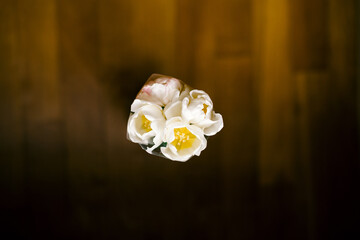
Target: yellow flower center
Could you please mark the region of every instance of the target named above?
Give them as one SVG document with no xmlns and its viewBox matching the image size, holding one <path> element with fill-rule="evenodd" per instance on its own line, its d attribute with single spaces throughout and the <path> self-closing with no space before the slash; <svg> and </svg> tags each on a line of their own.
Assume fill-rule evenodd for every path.
<svg viewBox="0 0 360 240">
<path fill-rule="evenodd" d="M 202 109 L 206 115 L 207 112 L 207 109 L 208 105 L 207 104 L 203 104 L 203 109 Z"/>
<path fill-rule="evenodd" d="M 172 142 L 170 143 L 175 146 L 178 151 L 183 149 L 190 148 L 195 140 L 196 138 L 196 136 L 191 133 L 186 127 L 182 127 L 184 128 L 178 128 L 174 129 L 175 140 Z"/>
<path fill-rule="evenodd" d="M 147 132 L 151 131 L 152 129 L 150 125 L 151 125 L 151 121 L 149 121 L 143 114 L 142 116 L 142 128 Z"/>
</svg>

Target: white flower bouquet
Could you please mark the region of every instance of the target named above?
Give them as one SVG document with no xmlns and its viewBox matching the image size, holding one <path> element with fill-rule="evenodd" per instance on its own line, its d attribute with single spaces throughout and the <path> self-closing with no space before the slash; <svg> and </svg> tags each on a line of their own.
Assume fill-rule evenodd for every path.
<svg viewBox="0 0 360 240">
<path fill-rule="evenodd" d="M 192 89 L 180 80 L 172 77 L 156 74 L 152 74 L 140 91 L 131 106 L 131 111 L 127 128 L 128 137 L 132 142 L 140 144 L 143 149 L 152 154 L 168 158 L 172 160 L 185 162 L 190 158 L 195 155 L 199 156 L 202 150 L 206 149 L 208 137 L 214 135 L 223 128 L 223 120 L 221 114 L 213 112 L 213 104 L 208 94 L 201 90 Z"/>
</svg>

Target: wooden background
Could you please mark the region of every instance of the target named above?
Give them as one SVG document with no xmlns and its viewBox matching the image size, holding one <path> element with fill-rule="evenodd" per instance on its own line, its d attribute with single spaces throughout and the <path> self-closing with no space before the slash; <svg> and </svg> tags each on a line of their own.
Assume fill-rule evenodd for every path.
<svg viewBox="0 0 360 240">
<path fill-rule="evenodd" d="M 0 0 L 0 224 L 1 236 L 26 239 L 236 239 L 317 239 L 356 239 L 359 234 L 359 179 L 357 105 L 357 46 L 359 6 L 355 0 L 85 0 Z M 225 127 L 219 134 L 209 139 L 207 150 L 185 163 L 178 163 L 149 155 L 138 146 L 126 140 L 126 126 L 130 105 L 137 92 L 150 74 L 154 72 L 174 76 L 197 88 L 207 91 L 215 103 L 215 110 L 223 114 Z"/>
</svg>

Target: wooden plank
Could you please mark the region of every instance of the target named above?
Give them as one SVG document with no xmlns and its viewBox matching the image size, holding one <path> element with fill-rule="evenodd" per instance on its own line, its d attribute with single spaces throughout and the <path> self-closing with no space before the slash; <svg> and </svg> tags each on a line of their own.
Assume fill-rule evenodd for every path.
<svg viewBox="0 0 360 240">
<path fill-rule="evenodd" d="M 11 188 L 20 183 L 21 186 L 20 179 L 15 180 L 18 176 L 13 179 L 14 175 L 17 175 L 16 172 L 21 175 L 22 167 L 21 152 L 22 154 L 22 132 L 23 128 L 21 119 L 22 115 L 21 100 L 17 96 L 21 95 L 21 81 L 16 70 L 21 67 L 17 63 L 17 59 L 15 55 L 18 42 L 16 27 L 16 10 L 14 4 L 5 1 L 1 6 L 1 19 L 0 32 L 2 37 L 0 39 L 1 57 L 0 72 L 2 80 L 0 88 L 1 94 L 0 107 L 1 122 L 0 120 L 1 131 L 0 139 L 1 155 L 1 171 L 2 183 L 7 184 L 3 186 L 8 188 L 8 195 L 11 191 Z"/>
<path fill-rule="evenodd" d="M 250 55 L 252 35 L 252 2 L 247 0 L 229 0 L 225 1 L 216 1 L 212 13 L 213 15 L 212 20 L 215 27 L 215 44 L 216 50 L 215 54 L 218 58 L 227 57 L 238 57 L 243 55 L 247 56 Z"/>
<path fill-rule="evenodd" d="M 326 69 L 329 65 L 328 61 L 329 57 L 329 39 L 328 6 L 330 1 L 324 0 L 313 1 L 309 0 L 303 1 L 290 1 L 289 5 L 291 17 L 290 18 L 290 39 L 292 46 L 290 50 L 291 54 L 292 66 L 295 71 L 312 69 L 313 70 Z"/>
<path fill-rule="evenodd" d="M 64 175 L 65 169 L 60 100 L 59 92 L 57 39 L 56 12 L 55 1 L 36 0 L 31 2 L 25 1 L 18 1 L 16 6 L 18 26 L 19 50 L 24 66 L 20 76 L 23 82 L 22 96 L 24 97 L 24 136 L 26 156 L 24 166 L 25 175 L 27 206 L 30 230 L 35 236 L 61 234 L 60 224 L 64 219 L 63 210 L 65 202 L 65 180 Z M 43 226 L 47 231 L 39 231 Z M 52 222 L 48 219 L 57 219 Z"/>
<path fill-rule="evenodd" d="M 260 44 L 262 50 L 261 54 L 259 87 L 260 107 L 260 178 L 261 184 L 271 184 L 280 178 L 284 178 L 291 182 L 293 174 L 294 143 L 294 124 L 295 120 L 294 111 L 294 85 L 291 79 L 291 67 L 289 63 L 290 58 L 288 33 L 289 29 L 288 19 L 289 9 L 287 0 L 279 0 L 274 2 L 266 2 L 261 6 L 265 8 L 264 13 L 265 15 L 263 25 L 263 40 Z"/>
<path fill-rule="evenodd" d="M 164 208 L 176 212 L 169 203 L 161 201 L 164 195 L 170 198 L 178 192 L 178 188 L 165 187 L 169 182 L 174 168 L 171 168 L 172 163 L 167 160 L 152 156 L 142 150 L 139 145 L 133 143 L 126 139 L 126 128 L 131 104 L 137 93 L 150 75 L 155 72 L 173 75 L 174 63 L 175 1 L 167 1 L 159 0 L 150 2 L 141 0 L 135 1 L 112 1 L 100 2 L 99 13 L 100 45 L 102 88 L 105 99 L 105 110 L 107 154 L 109 163 L 109 190 L 112 194 L 110 202 L 113 209 L 108 212 L 110 218 L 117 219 L 106 226 L 117 235 L 123 238 L 141 238 L 145 235 L 151 234 L 156 229 L 162 229 L 161 235 L 168 238 L 174 235 L 174 228 L 179 228 L 176 224 L 172 224 L 164 219 Z M 163 186 L 161 195 L 154 194 L 159 186 Z M 113 22 L 121 23 L 114 28 Z M 129 208 L 129 204 L 136 207 Z M 165 182 L 158 179 L 167 179 Z M 175 185 L 175 181 L 170 181 Z"/>
<path fill-rule="evenodd" d="M 0 207 L 2 213 L 0 217 L 1 230 L 3 234 L 21 238 L 23 235 L 17 231 L 23 222 L 20 217 L 24 215 L 24 207 L 26 200 L 24 192 L 24 167 L 23 132 L 24 128 L 23 123 L 24 118 L 23 113 L 22 82 L 20 75 L 24 68 L 19 49 L 19 39 L 17 25 L 17 10 L 14 1 L 2 1 L 0 4 L 0 42 L 0 106 L 0 190 L 1 194 Z"/>
<path fill-rule="evenodd" d="M 359 199 L 359 195 L 354 193 L 353 189 L 355 189 L 359 180 L 358 161 L 359 157 L 356 118 L 356 97 L 358 93 L 356 91 L 356 54 L 355 50 L 357 46 L 356 33 L 356 24 L 357 14 L 356 9 L 357 1 L 351 1 L 344 2 L 336 0 L 329 1 L 328 18 L 330 29 L 329 41 L 330 43 L 331 55 L 329 60 L 330 66 L 330 78 L 326 86 L 327 91 L 324 93 L 326 97 L 322 111 L 316 115 L 318 119 L 314 124 L 314 129 L 319 129 L 319 135 L 313 136 L 318 142 L 318 150 L 315 154 L 314 158 L 318 159 L 316 170 L 319 174 L 318 185 L 323 192 L 319 198 L 318 206 L 321 224 L 319 230 L 325 238 L 335 237 L 339 238 L 341 236 L 347 238 L 357 233 L 357 227 L 355 223 L 356 216 L 352 213 L 358 204 Z M 339 159 L 343 160 L 339 165 Z M 344 222 L 339 220 L 344 218 Z M 325 182 L 321 179 L 327 179 Z"/>
<path fill-rule="evenodd" d="M 356 99 L 355 56 L 354 51 L 356 47 L 355 38 L 355 29 L 356 15 L 354 1 L 350 1 L 343 5 L 341 1 L 330 1 L 327 10 L 329 30 L 329 38 L 328 38 L 330 53 L 328 60 L 329 70 L 322 73 L 311 71 L 299 74 L 299 80 L 302 85 L 302 98 L 301 109 L 305 109 L 307 116 L 301 120 L 302 124 L 301 138 L 303 147 L 301 153 L 303 157 L 299 163 L 305 168 L 303 174 L 308 175 L 304 179 L 307 185 L 305 193 L 308 199 L 308 221 L 312 223 L 308 227 L 310 236 L 315 239 L 320 238 L 331 238 L 348 237 L 356 235 L 353 210 L 357 206 L 358 196 L 352 192 L 358 181 L 358 155 L 357 149 L 358 145 L 356 133 Z"/>
<path fill-rule="evenodd" d="M 57 65 L 57 49 L 55 9 L 55 3 L 52 1 L 43 1 L 39 0 L 30 4 L 25 2 L 18 5 L 19 36 L 20 40 L 19 49 L 24 52 L 25 69 L 23 77 L 24 81 L 24 90 L 23 94 L 26 96 L 25 109 L 27 152 L 30 161 L 36 161 L 28 164 L 28 168 L 40 168 L 38 169 L 27 169 L 34 172 L 29 174 L 36 178 L 43 178 L 42 173 L 47 177 L 54 177 L 53 181 L 57 181 L 57 169 L 62 166 L 54 160 L 50 164 L 48 158 L 56 157 L 59 152 L 51 147 L 57 148 L 61 141 L 60 130 L 60 110 L 59 87 Z M 56 172 L 50 174 L 51 170 Z M 37 185 L 41 185 L 44 183 L 38 183 Z"/>
<path fill-rule="evenodd" d="M 209 138 L 209 147 L 201 159 L 208 169 L 213 169 L 212 176 L 214 182 L 221 181 L 213 191 L 217 192 L 221 195 L 213 200 L 214 204 L 220 204 L 217 213 L 223 220 L 214 226 L 209 223 L 206 228 L 211 228 L 213 232 L 208 236 L 216 236 L 220 238 L 225 235 L 227 239 L 254 238 L 256 234 L 254 226 L 255 219 L 256 169 L 256 157 L 257 137 L 256 130 L 258 126 L 257 115 L 257 98 L 255 86 L 252 76 L 251 46 L 250 41 L 251 37 L 252 15 L 251 9 L 252 5 L 250 1 L 227 1 L 223 2 L 213 1 L 196 1 L 191 8 L 194 9 L 196 16 L 188 16 L 194 21 L 182 38 L 186 42 L 188 37 L 192 40 L 194 63 L 191 67 L 194 80 L 194 87 L 205 90 L 213 99 L 215 110 L 223 115 L 225 127 L 217 136 Z M 201 206 L 194 205 L 193 209 Z M 185 48 L 183 51 L 192 51 Z M 184 59 L 184 64 L 188 61 Z"/>
<path fill-rule="evenodd" d="M 295 173 L 297 193 L 296 199 L 299 204 L 305 207 L 301 210 L 304 216 L 303 223 L 306 223 L 308 239 L 318 239 L 320 235 L 319 228 L 318 203 L 317 203 L 320 193 L 318 180 L 317 164 L 318 158 L 314 156 L 318 150 L 317 141 L 316 139 L 320 132 L 318 127 L 312 127 L 319 121 L 317 118 L 317 112 L 323 108 L 326 101 L 326 95 L 323 88 L 329 81 L 330 77 L 328 71 L 309 71 L 295 74 L 297 104 L 298 106 L 298 140 L 297 169 Z"/>
<path fill-rule="evenodd" d="M 201 19 L 199 13 L 201 13 L 201 1 L 190 1 L 186 0 L 184 1 L 177 1 L 176 10 L 176 26 L 177 30 L 175 34 L 176 38 L 175 40 L 176 48 L 175 54 L 176 58 L 175 62 L 176 66 L 175 72 L 177 76 L 185 81 L 191 86 L 195 78 L 195 71 L 197 63 L 195 60 L 196 44 L 196 33 L 200 30 L 199 25 L 199 19 Z"/>
<path fill-rule="evenodd" d="M 259 238 L 282 239 L 306 239 L 309 235 L 307 222 L 307 200 L 300 197 L 305 191 L 298 183 L 298 164 L 299 144 L 298 119 L 299 119 L 296 83 L 292 70 L 291 53 L 292 44 L 290 36 L 290 1 L 284 0 L 277 1 L 255 1 L 254 6 L 254 13 L 255 19 L 254 28 L 254 45 L 253 50 L 255 63 L 253 68 L 255 80 L 257 79 L 259 99 L 259 162 L 258 217 L 258 224 L 263 231 L 257 233 Z M 275 214 L 277 221 L 273 222 Z"/>
<path fill-rule="evenodd" d="M 152 71 L 159 71 L 170 76 L 173 71 L 175 58 L 174 54 L 175 32 L 174 23 L 175 25 L 175 0 L 170 1 L 160 0 L 149 2 L 145 0 L 137 0 L 132 2 L 124 1 L 109 1 L 100 4 L 100 31 L 104 34 L 98 37 L 102 44 L 102 56 L 104 61 L 110 65 L 121 62 L 123 68 L 130 68 L 134 66 L 148 65 L 148 68 L 153 67 Z M 112 21 L 118 22 L 115 27 L 112 23 Z"/>
<path fill-rule="evenodd" d="M 221 170 L 221 178 L 223 182 L 222 191 L 222 209 L 225 223 L 224 228 L 229 239 L 247 238 L 251 239 L 256 237 L 257 233 L 255 227 L 256 223 L 257 185 L 257 170 L 258 128 L 258 120 L 257 95 L 251 71 L 252 61 L 248 58 L 241 58 L 239 59 L 232 59 L 222 60 L 217 63 L 218 75 L 218 79 L 222 79 L 217 82 L 217 109 L 223 115 L 224 121 L 224 128 L 217 138 L 218 140 L 214 145 L 217 151 L 221 150 L 221 154 L 217 156 Z M 221 95 L 226 97 L 220 98 Z"/>
<path fill-rule="evenodd" d="M 146 60 L 158 67 L 159 71 L 166 75 L 171 75 L 174 70 L 175 57 L 174 53 L 175 49 L 175 30 L 174 26 L 175 20 L 175 0 L 158 0 L 150 2 L 146 0 L 138 0 L 132 2 L 133 12 L 133 21 L 131 26 L 132 35 L 133 53 L 136 60 Z"/>
<path fill-rule="evenodd" d="M 69 1 L 59 1 L 57 5 L 58 27 L 59 51 L 59 75 L 62 86 L 61 91 L 64 107 L 65 135 L 67 154 L 67 173 L 70 219 L 68 223 L 70 230 L 75 232 L 77 236 L 88 237 L 95 235 L 104 237 L 108 236 L 106 230 L 106 221 L 99 221 L 105 218 L 108 207 L 106 203 L 108 178 L 107 174 L 108 162 L 106 155 L 106 148 L 104 106 L 102 93 L 99 87 L 99 71 L 100 67 L 99 56 L 99 29 L 98 12 L 99 1 L 95 0 L 87 1 Z"/>
</svg>

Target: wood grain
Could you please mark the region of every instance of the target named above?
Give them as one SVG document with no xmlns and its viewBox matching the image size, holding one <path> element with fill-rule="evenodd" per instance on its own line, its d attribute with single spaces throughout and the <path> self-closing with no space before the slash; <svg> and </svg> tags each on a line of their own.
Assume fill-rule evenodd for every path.
<svg viewBox="0 0 360 240">
<path fill-rule="evenodd" d="M 358 68 L 359 7 L 357 1 L 323 0 L 254 0 L 153 0 L 104 0 L 32 0 L 0 1 L 0 211 L 0 228 L 3 234 L 22 239 L 44 238 L 49 239 L 274 239 L 349 239 L 358 236 L 357 222 L 359 195 L 357 190 L 359 181 Z M 125 137 L 130 104 L 145 81 L 154 72 L 178 77 L 194 87 L 205 90 L 212 97 L 216 111 L 223 115 L 225 128 L 209 140 L 206 150 L 186 163 L 179 163 L 149 155 Z"/>
</svg>

